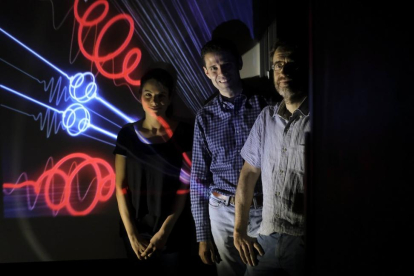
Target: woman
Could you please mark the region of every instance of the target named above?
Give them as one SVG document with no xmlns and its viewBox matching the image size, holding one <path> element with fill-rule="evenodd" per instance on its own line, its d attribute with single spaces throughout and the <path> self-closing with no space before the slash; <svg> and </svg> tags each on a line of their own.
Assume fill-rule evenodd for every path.
<svg viewBox="0 0 414 276">
<path fill-rule="evenodd" d="M 139 265 L 146 266 L 151 266 L 151 270 L 164 267 L 171 275 L 176 270 L 180 251 L 186 250 L 188 254 L 193 240 L 194 227 L 189 206 L 189 182 L 190 162 L 193 132 L 192 126 L 175 120 L 168 116 L 168 112 L 174 89 L 174 78 L 164 69 L 157 68 L 149 71 L 141 78 L 141 88 L 139 93 L 145 117 L 137 122 L 126 124 L 119 132 L 115 149 L 116 193 L 118 207 L 123 224 L 128 257 L 138 261 Z"/>
</svg>

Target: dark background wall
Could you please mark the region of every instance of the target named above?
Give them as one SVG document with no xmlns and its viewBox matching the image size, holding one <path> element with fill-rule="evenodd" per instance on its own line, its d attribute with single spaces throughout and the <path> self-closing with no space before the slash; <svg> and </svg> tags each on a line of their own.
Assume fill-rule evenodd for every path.
<svg viewBox="0 0 414 276">
<path fill-rule="evenodd" d="M 313 130 L 311 141 L 312 146 L 309 183 L 310 199 L 310 221 L 309 230 L 311 246 L 309 254 L 312 275 L 399 275 L 409 267 L 409 259 L 412 244 L 410 236 L 413 231 L 412 210 L 412 130 L 413 126 L 412 105 L 413 53 L 411 12 L 407 5 L 400 2 L 384 3 L 367 3 L 360 1 L 311 1 L 311 49 L 312 57 L 311 86 Z"/>
<path fill-rule="evenodd" d="M 307 275 L 398 275 L 409 269 L 412 244 L 411 234 L 413 230 L 412 211 L 412 190 L 413 119 L 412 112 L 413 92 L 413 53 L 411 12 L 408 6 L 400 1 L 382 4 L 358 1 L 254 1 L 256 9 L 254 15 L 257 19 L 256 32 L 269 36 L 294 38 L 309 45 L 309 79 L 312 125 L 313 130 L 308 143 L 307 205 Z"/>
</svg>

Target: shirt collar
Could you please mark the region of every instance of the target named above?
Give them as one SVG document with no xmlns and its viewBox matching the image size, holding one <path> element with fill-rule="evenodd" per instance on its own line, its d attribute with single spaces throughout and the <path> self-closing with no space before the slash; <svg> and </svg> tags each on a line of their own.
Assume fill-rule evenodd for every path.
<svg viewBox="0 0 414 276">
<path fill-rule="evenodd" d="M 284 116 L 285 114 L 289 112 L 286 107 L 285 101 L 283 99 L 278 106 L 277 104 L 275 107 L 276 108 L 274 113 L 273 116 L 279 115 L 280 117 L 285 118 L 288 116 Z M 309 102 L 308 97 L 305 97 L 304 99 L 297 110 L 294 111 L 294 113 L 300 113 L 305 116 L 309 115 Z"/>
<path fill-rule="evenodd" d="M 217 97 L 219 105 L 225 110 L 234 109 L 238 102 L 239 102 L 245 98 L 246 98 L 245 90 L 243 89 L 242 93 L 234 97 L 233 101 L 229 101 L 227 100 L 219 93 L 218 97 Z"/>
<path fill-rule="evenodd" d="M 297 111 L 302 113 L 302 115 L 307 116 L 309 115 L 309 102 L 308 97 L 305 97 L 305 98 L 302 102 L 298 109 L 297 110 Z"/>
</svg>

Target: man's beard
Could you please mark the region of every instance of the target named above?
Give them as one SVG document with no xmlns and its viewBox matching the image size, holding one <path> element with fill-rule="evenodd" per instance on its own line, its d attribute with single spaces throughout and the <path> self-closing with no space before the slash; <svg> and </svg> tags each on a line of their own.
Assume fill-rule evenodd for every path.
<svg viewBox="0 0 414 276">
<path fill-rule="evenodd" d="M 293 103 L 301 100 L 303 95 L 303 90 L 298 87 L 296 88 L 289 86 L 285 86 L 287 87 L 282 87 L 277 89 L 278 92 L 286 102 Z"/>
</svg>

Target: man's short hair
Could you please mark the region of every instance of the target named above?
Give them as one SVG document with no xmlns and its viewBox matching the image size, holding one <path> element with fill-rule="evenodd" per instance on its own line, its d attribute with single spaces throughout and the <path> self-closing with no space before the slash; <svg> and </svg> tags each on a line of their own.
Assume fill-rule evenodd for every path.
<svg viewBox="0 0 414 276">
<path fill-rule="evenodd" d="M 274 54 L 279 48 L 284 50 L 285 51 L 291 51 L 295 60 L 300 66 L 302 69 L 302 72 L 306 72 L 305 71 L 304 69 L 308 68 L 308 54 L 306 44 L 300 42 L 294 39 L 283 39 L 279 38 L 273 45 L 270 51 L 270 61 L 272 64 Z"/>
<path fill-rule="evenodd" d="M 284 50 L 288 50 L 297 53 L 302 49 L 300 49 L 299 44 L 291 40 L 288 40 L 278 39 L 273 45 L 270 51 L 270 60 L 272 60 L 275 52 L 278 48 L 283 48 Z"/>
<path fill-rule="evenodd" d="M 203 65 L 204 67 L 205 65 L 205 58 L 204 60 L 205 55 L 209 53 L 213 53 L 225 51 L 228 52 L 233 55 L 236 61 L 239 62 L 240 59 L 241 61 L 241 55 L 240 55 L 236 46 L 233 42 L 227 39 L 221 38 L 218 38 L 211 40 L 204 45 L 201 50 L 201 57 Z"/>
</svg>

